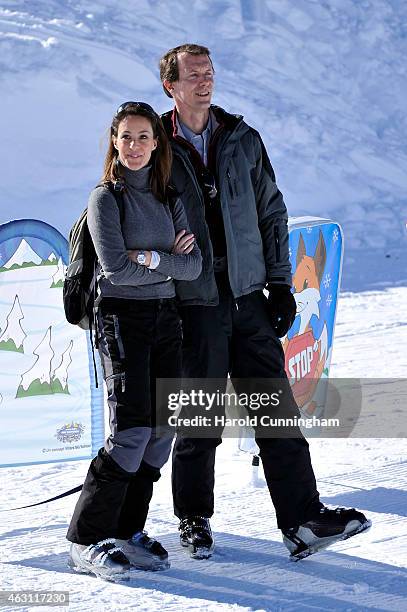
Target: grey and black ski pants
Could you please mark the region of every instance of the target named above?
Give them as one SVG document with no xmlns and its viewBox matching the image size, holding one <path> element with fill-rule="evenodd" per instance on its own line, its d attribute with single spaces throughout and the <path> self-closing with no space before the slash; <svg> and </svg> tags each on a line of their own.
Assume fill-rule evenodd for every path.
<svg viewBox="0 0 407 612">
<path fill-rule="evenodd" d="M 169 457 L 173 435 L 157 437 L 155 430 L 156 378 L 179 378 L 181 371 L 181 325 L 174 299 L 133 300 L 129 299 L 103 298 L 98 313 L 98 344 L 107 390 L 111 433 L 105 444 L 91 463 L 67 533 L 67 539 L 76 543 L 88 545 L 110 537 L 127 539 L 144 527 L 153 490 L 153 484 L 160 478 L 160 469 Z"/>
</svg>

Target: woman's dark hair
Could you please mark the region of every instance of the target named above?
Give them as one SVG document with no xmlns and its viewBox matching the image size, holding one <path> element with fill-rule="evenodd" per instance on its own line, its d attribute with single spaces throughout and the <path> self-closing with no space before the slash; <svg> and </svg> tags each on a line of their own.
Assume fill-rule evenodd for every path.
<svg viewBox="0 0 407 612">
<path fill-rule="evenodd" d="M 141 116 L 146 118 L 150 121 L 153 131 L 153 135 L 157 140 L 157 148 L 151 153 L 151 189 L 153 194 L 160 202 L 166 202 L 166 193 L 171 171 L 172 159 L 172 153 L 168 138 L 159 115 L 148 105 L 130 102 L 120 106 L 113 119 L 110 130 L 110 140 L 104 163 L 104 168 L 102 182 L 114 182 L 122 179 L 118 156 L 118 152 L 114 146 L 113 141 L 113 137 L 117 138 L 119 125 L 123 119 L 129 116 Z"/>
</svg>

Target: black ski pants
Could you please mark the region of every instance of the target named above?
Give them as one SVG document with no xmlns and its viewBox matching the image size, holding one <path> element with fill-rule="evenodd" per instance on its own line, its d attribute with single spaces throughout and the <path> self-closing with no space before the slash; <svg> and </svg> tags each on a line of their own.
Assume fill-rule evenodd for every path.
<svg viewBox="0 0 407 612">
<path fill-rule="evenodd" d="M 76 543 L 88 545 L 107 538 L 127 539 L 144 528 L 153 491 L 153 484 L 160 478 L 160 469 L 169 457 L 173 437 L 171 432 L 166 436 L 156 437 L 155 432 L 156 378 L 178 378 L 181 373 L 181 325 L 174 299 L 137 300 L 106 298 L 101 301 L 98 314 L 98 345 L 107 389 L 111 432 L 105 444 L 91 463 L 68 530 L 67 539 Z"/>
<path fill-rule="evenodd" d="M 185 306 L 180 309 L 183 326 L 183 378 L 201 378 L 226 379 L 229 372 L 233 384 L 235 379 L 280 379 L 288 382 L 284 367 L 284 353 L 279 339 L 275 334 L 269 321 L 265 297 L 262 291 L 256 291 L 235 300 L 232 294 L 226 273 L 216 274 L 220 302 L 218 306 Z M 298 429 L 294 437 L 269 438 L 256 436 L 265 475 L 271 498 L 276 511 L 278 528 L 284 529 L 303 523 L 321 507 L 310 457 L 308 444 Z M 214 511 L 214 469 L 216 448 L 221 442 L 220 436 L 212 438 L 189 438 L 178 436 L 173 449 L 172 482 L 175 515 L 181 518 L 197 515 L 211 517 Z M 291 393 L 291 399 L 295 412 L 300 415 Z"/>
</svg>

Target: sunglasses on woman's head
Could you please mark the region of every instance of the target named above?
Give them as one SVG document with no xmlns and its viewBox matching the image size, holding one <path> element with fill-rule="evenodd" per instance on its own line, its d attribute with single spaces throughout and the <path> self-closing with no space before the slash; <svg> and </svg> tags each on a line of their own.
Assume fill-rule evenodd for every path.
<svg viewBox="0 0 407 612">
<path fill-rule="evenodd" d="M 155 118 L 159 117 L 158 116 L 158 115 L 150 105 L 144 102 L 133 101 L 129 101 L 120 105 L 117 110 L 115 114 L 115 118 L 116 117 L 121 113 L 126 110 L 130 107 L 134 107 L 135 106 L 141 108 L 147 112 L 149 114 Z"/>
</svg>

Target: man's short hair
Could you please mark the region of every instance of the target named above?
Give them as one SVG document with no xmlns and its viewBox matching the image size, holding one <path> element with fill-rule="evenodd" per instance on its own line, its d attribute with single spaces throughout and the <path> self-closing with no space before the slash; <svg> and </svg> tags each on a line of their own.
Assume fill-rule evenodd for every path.
<svg viewBox="0 0 407 612">
<path fill-rule="evenodd" d="M 194 55 L 207 55 L 212 65 L 212 61 L 210 57 L 210 50 L 204 46 L 196 44 L 187 43 L 171 49 L 164 54 L 160 60 L 159 64 L 160 70 L 160 78 L 163 85 L 164 92 L 168 97 L 172 98 L 171 94 L 165 87 L 163 83 L 167 80 L 172 83 L 179 79 L 179 73 L 177 55 L 184 52 Z"/>
</svg>

